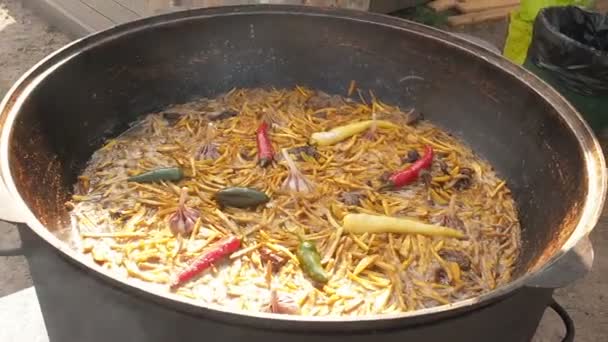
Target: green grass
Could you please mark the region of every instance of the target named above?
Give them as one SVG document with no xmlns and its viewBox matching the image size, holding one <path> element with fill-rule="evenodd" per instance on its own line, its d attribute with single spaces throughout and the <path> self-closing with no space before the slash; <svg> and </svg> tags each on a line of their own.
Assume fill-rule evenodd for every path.
<svg viewBox="0 0 608 342">
<path fill-rule="evenodd" d="M 436 12 L 422 4 L 416 6 L 407 8 L 390 14 L 392 15 L 417 22 L 423 24 L 436 27 L 445 27 L 447 23 L 447 18 L 450 13 L 449 11 L 443 12 Z"/>
</svg>

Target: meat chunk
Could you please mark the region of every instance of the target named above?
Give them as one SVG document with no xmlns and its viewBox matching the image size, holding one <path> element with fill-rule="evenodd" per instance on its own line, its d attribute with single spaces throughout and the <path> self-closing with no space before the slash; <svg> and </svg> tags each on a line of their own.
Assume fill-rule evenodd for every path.
<svg viewBox="0 0 608 342">
<path fill-rule="evenodd" d="M 169 111 L 167 112 L 163 112 L 162 115 L 165 120 L 171 125 L 173 125 L 179 121 L 184 115 L 184 114 L 176 112 Z"/>
<path fill-rule="evenodd" d="M 422 113 L 415 110 L 410 111 L 405 113 L 399 110 L 390 110 L 390 111 L 382 113 L 382 118 L 396 123 L 400 125 L 404 125 L 404 126 L 417 124 L 416 123 L 424 118 Z"/>
<path fill-rule="evenodd" d="M 364 193 L 358 192 L 344 192 L 340 194 L 340 201 L 347 205 L 352 206 L 357 206 L 361 204 L 361 202 L 365 197 Z"/>
<path fill-rule="evenodd" d="M 384 171 L 378 178 L 378 180 L 382 183 L 387 183 L 389 180 L 392 173 L 388 171 Z"/>
<path fill-rule="evenodd" d="M 313 116 L 317 118 L 323 119 L 327 119 L 328 118 L 328 114 L 327 111 L 319 111 L 321 112 L 314 113 Z"/>
<path fill-rule="evenodd" d="M 453 187 L 457 189 L 458 190 L 465 190 L 470 188 L 473 182 L 472 177 L 474 173 L 473 169 L 468 168 L 464 167 L 462 169 L 461 167 L 459 174 L 456 178 L 457 179 L 453 185 Z"/>
<path fill-rule="evenodd" d="M 407 156 L 403 157 L 401 161 L 403 162 L 401 163 L 412 163 L 418 160 L 420 157 L 419 153 L 415 150 L 409 150 Z"/>
<path fill-rule="evenodd" d="M 203 145 L 199 150 L 196 155 L 196 160 L 214 160 L 220 157 L 220 153 L 217 144 L 213 143 L 210 143 Z"/>
<path fill-rule="evenodd" d="M 446 162 L 442 160 L 439 160 L 438 163 L 439 166 L 441 171 L 445 174 L 447 175 L 451 172 L 449 172 L 449 168 Z"/>
<path fill-rule="evenodd" d="M 282 314 L 299 314 L 299 309 L 297 305 L 293 299 L 289 296 L 285 294 L 278 294 L 276 290 L 272 290 L 270 296 L 269 311 L 273 313 Z"/>
<path fill-rule="evenodd" d="M 443 249 L 437 254 L 442 258 L 447 261 L 454 262 L 459 265 L 460 269 L 464 271 L 470 270 L 471 266 L 471 262 L 468 256 L 464 253 L 456 250 Z"/>
<path fill-rule="evenodd" d="M 418 111 L 414 110 L 411 110 L 410 112 L 403 114 L 405 115 L 404 122 L 405 124 L 410 125 L 414 124 L 423 119 L 424 117 L 422 113 Z"/>
<path fill-rule="evenodd" d="M 443 268 L 440 267 L 435 270 L 434 275 L 434 282 L 440 284 L 445 285 L 449 285 L 450 281 L 449 277 L 447 273 Z"/>
<path fill-rule="evenodd" d="M 282 266 L 287 262 L 287 258 L 281 256 L 275 252 L 265 247 L 264 247 L 259 250 L 260 256 L 261 261 L 265 264 L 271 263 L 273 272 L 279 271 Z"/>
<path fill-rule="evenodd" d="M 469 177 L 464 177 L 459 179 L 455 182 L 454 187 L 455 188 L 458 190 L 465 190 L 470 188 L 472 184 L 471 178 Z"/>
<path fill-rule="evenodd" d="M 241 148 L 239 151 L 239 155 L 242 159 L 246 161 L 250 161 L 254 159 L 254 157 L 253 153 L 249 151 L 245 148 Z"/>
<path fill-rule="evenodd" d="M 339 107 L 345 104 L 344 100 L 340 96 L 336 95 L 329 95 L 326 93 L 321 91 L 317 91 L 316 93 L 307 100 L 306 104 L 309 108 L 314 109 L 319 109 L 331 107 Z"/>
<path fill-rule="evenodd" d="M 209 120 L 214 121 L 218 121 L 227 119 L 233 117 L 237 116 L 239 114 L 235 111 L 231 110 L 224 110 L 219 112 L 209 113 L 208 116 Z"/>
<path fill-rule="evenodd" d="M 464 223 L 457 215 L 456 196 L 451 196 L 449 204 L 447 211 L 442 215 L 439 218 L 438 224 L 447 227 L 456 229 L 464 232 L 466 231 Z"/>
<path fill-rule="evenodd" d="M 460 168 L 460 174 L 468 176 L 472 176 L 474 174 L 474 170 L 470 168 L 465 167 L 461 167 L 463 168 Z"/>
<path fill-rule="evenodd" d="M 432 176 L 430 172 L 427 170 L 422 170 L 419 174 L 419 176 L 420 178 L 427 188 L 429 188 L 431 185 L 432 180 Z"/>
<path fill-rule="evenodd" d="M 305 146 L 300 146 L 292 148 L 288 150 L 288 153 L 293 154 L 298 160 L 302 160 L 302 154 L 304 154 L 310 157 L 317 159 L 321 156 L 320 155 L 317 151 L 315 147 L 310 145 L 303 145 Z"/>
<path fill-rule="evenodd" d="M 441 216 L 439 223 L 439 224 L 445 227 L 453 228 L 458 230 L 465 231 L 465 229 L 464 222 L 454 214 L 448 214 Z"/>
</svg>

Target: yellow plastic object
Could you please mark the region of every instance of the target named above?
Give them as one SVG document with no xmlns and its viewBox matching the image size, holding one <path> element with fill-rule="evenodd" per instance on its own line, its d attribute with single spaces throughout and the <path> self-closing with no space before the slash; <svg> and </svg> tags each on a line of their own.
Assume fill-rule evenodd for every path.
<svg viewBox="0 0 608 342">
<path fill-rule="evenodd" d="M 533 26 L 534 21 L 540 10 L 547 7 L 575 5 L 576 6 L 587 7 L 593 4 L 593 0 L 522 0 L 519 9 L 511 14 L 508 32 L 503 54 L 506 58 L 518 64 L 523 64 L 527 56 L 528 48 L 532 38 Z"/>
</svg>

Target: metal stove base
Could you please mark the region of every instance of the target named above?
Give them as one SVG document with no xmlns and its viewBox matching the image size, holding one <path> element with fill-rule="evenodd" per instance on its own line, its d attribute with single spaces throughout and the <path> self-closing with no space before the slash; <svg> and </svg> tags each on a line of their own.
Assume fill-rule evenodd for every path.
<svg viewBox="0 0 608 342">
<path fill-rule="evenodd" d="M 364 334 L 345 331 L 335 334 L 290 333 L 282 331 L 271 331 L 211 320 L 178 312 L 118 289 L 72 265 L 22 224 L 19 228 L 48 336 L 51 342 L 93 342 L 124 341 L 135 342 L 178 341 L 182 342 L 207 340 L 212 341 L 285 342 L 339 342 L 399 341 L 452 342 L 529 342 L 534 334 L 545 309 L 551 301 L 552 291 L 533 289 L 526 289 L 498 303 L 468 314 L 430 324 L 419 325 L 400 330 L 382 331 L 371 331 Z"/>
</svg>

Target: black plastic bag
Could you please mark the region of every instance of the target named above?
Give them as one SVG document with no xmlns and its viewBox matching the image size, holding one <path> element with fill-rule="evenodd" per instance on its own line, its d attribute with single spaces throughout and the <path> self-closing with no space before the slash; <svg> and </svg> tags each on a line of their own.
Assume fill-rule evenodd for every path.
<svg viewBox="0 0 608 342">
<path fill-rule="evenodd" d="M 532 40 L 528 52 L 528 61 L 549 72 L 559 79 L 566 88 L 579 94 L 597 96 L 608 95 L 608 16 L 592 12 L 573 6 L 551 7 L 543 9 L 538 15 L 535 21 Z"/>
</svg>

